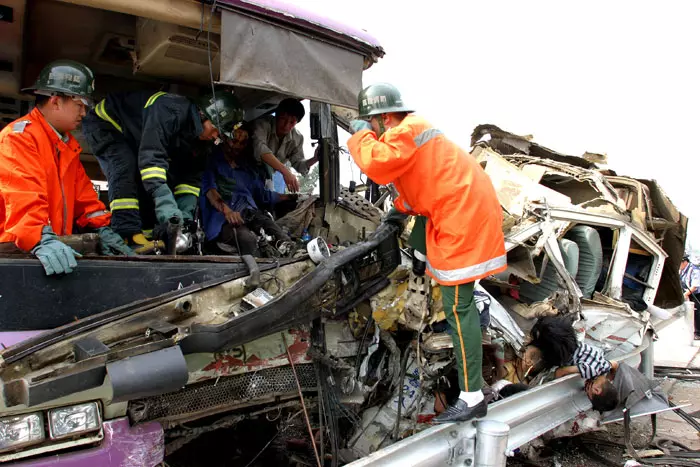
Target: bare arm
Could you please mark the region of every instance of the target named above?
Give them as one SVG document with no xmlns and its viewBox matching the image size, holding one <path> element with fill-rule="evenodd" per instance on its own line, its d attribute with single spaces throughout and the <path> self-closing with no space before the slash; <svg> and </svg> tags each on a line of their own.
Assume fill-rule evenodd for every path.
<svg viewBox="0 0 700 467">
<path fill-rule="evenodd" d="M 213 188 L 207 191 L 206 196 L 211 205 L 217 209 L 218 211 L 223 212 L 226 205 L 221 196 L 215 188 Z"/>
<path fill-rule="evenodd" d="M 268 165 L 275 170 L 280 172 L 284 174 L 288 169 L 285 165 L 280 162 L 274 154 L 270 153 L 266 153 L 261 156 L 262 161 Z"/>
<path fill-rule="evenodd" d="M 579 370 L 577 366 L 565 366 L 567 367 L 562 367 L 558 368 L 555 372 L 555 378 L 559 378 L 573 374 L 578 374 Z"/>
<path fill-rule="evenodd" d="M 320 158 L 321 148 L 322 147 L 320 142 L 319 142 L 316 147 L 315 151 L 314 152 L 314 156 L 310 159 L 306 160 L 307 168 L 309 169 L 314 165 L 319 162 Z"/>
<path fill-rule="evenodd" d="M 215 188 L 212 188 L 207 191 L 206 196 L 208 200 L 213 207 L 225 215 L 226 221 L 233 225 L 242 225 L 244 222 L 242 217 L 239 212 L 234 211 L 229 207 Z"/>
<path fill-rule="evenodd" d="M 280 162 L 274 154 L 270 153 L 266 153 L 261 156 L 262 161 L 264 162 L 272 168 L 280 172 L 283 176 L 286 185 L 290 191 L 294 192 L 298 192 L 300 188 L 299 182 L 297 178 L 285 165 Z"/>
</svg>

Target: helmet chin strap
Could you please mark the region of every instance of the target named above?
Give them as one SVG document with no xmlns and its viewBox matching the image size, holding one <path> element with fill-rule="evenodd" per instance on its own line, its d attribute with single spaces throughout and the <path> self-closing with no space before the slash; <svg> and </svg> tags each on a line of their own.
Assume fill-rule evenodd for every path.
<svg viewBox="0 0 700 467">
<path fill-rule="evenodd" d="M 379 130 L 379 134 L 376 136 L 380 137 L 384 134 L 386 130 L 385 126 L 383 122 L 383 115 L 385 114 L 379 114 L 377 117 Z"/>
</svg>

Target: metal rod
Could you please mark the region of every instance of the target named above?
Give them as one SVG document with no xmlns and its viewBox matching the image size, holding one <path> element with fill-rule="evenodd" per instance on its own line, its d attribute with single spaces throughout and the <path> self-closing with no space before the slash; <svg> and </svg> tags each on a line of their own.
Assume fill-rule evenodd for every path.
<svg viewBox="0 0 700 467">
<path fill-rule="evenodd" d="M 319 456 L 314 437 L 310 422 L 309 416 L 305 404 L 300 383 L 292 357 L 289 351 L 284 333 L 281 333 L 282 341 L 283 341 L 287 357 L 293 371 L 304 415 L 307 427 L 311 440 L 314 452 L 318 467 L 323 467 Z"/>
</svg>

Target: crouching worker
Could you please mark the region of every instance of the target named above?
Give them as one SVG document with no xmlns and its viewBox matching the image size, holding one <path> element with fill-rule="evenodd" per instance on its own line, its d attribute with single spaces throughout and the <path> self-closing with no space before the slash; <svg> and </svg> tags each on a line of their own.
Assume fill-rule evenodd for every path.
<svg viewBox="0 0 700 467">
<path fill-rule="evenodd" d="M 129 243 L 137 253 L 145 253 L 151 248 L 152 242 L 147 241 L 142 231 L 158 225 L 163 226 L 175 220 L 182 227 L 186 221 L 193 221 L 200 190 L 199 184 L 205 163 L 203 155 L 211 148 L 210 142 L 218 142 L 222 134 L 226 135 L 242 123 L 244 111 L 236 97 L 229 92 L 222 91 L 202 97 L 196 103 L 183 96 L 162 92 L 136 91 L 110 94 L 87 115 L 83 124 L 83 132 L 108 179 L 110 206 L 112 213 L 111 227 Z"/>
<path fill-rule="evenodd" d="M 85 115 L 94 87 L 93 73 L 88 67 L 73 61 L 59 60 L 45 66 L 33 87 L 24 90 L 36 94 L 36 106 L 30 113 L 7 125 L 0 134 L 0 242 L 14 242 L 17 247 L 33 254 L 40 260 L 47 275 L 69 273 L 77 266 L 76 258 L 79 254 L 58 239 L 58 235 L 71 235 L 75 225 L 85 230 L 95 230 L 99 233 L 101 253 L 108 255 L 132 253 L 120 237 L 109 228 L 110 214 L 100 200 L 80 161 L 81 147 L 71 134 L 78 126 Z"/>
<path fill-rule="evenodd" d="M 474 281 L 506 270 L 506 256 L 502 227 L 502 210 L 492 183 L 477 161 L 424 119 L 413 114 L 413 110 L 404 104 L 399 90 L 388 84 L 375 84 L 363 90 L 358 97 L 361 120 L 352 121 L 349 128 L 353 135 L 348 142 L 348 147 L 355 162 L 366 175 L 376 183 L 385 185 L 393 184 L 395 191 L 394 207 L 399 216 L 412 215 L 424 220 L 424 245 L 420 249 L 414 242 L 413 247 L 425 255 L 425 271 L 440 284 L 444 310 L 451 331 L 459 378 L 460 393 L 458 399 L 435 420 L 440 423 L 462 421 L 486 416 L 487 408 L 483 393 L 481 328 L 474 296 Z M 386 218 L 386 222 L 402 224 L 395 212 Z"/>
<path fill-rule="evenodd" d="M 246 159 L 247 132 L 238 128 L 222 150 L 217 150 L 211 157 L 202 179 L 202 189 L 205 196 L 200 199 L 203 226 L 207 240 L 215 242 L 221 250 L 232 253 L 234 248 L 242 255 L 260 256 L 257 235 L 262 228 L 267 235 L 272 235 L 279 244 L 292 241 L 289 237 L 263 209 L 270 209 L 281 201 L 292 199 L 296 195 L 284 195 L 265 189 L 264 183 L 250 163 Z"/>
</svg>

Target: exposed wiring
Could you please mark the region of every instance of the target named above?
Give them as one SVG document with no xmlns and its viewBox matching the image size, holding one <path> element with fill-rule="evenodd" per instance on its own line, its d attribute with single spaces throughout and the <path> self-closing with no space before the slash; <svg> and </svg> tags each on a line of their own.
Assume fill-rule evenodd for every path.
<svg viewBox="0 0 700 467">
<path fill-rule="evenodd" d="M 404 385 L 400 383 L 398 386 L 398 398 L 397 415 L 393 434 L 393 438 L 395 441 L 398 440 L 400 428 L 401 415 L 404 397 Z M 410 353 L 411 347 L 409 343 L 406 347 L 402 356 L 400 367 L 400 374 L 402 379 L 405 378 L 408 360 Z"/>
<path fill-rule="evenodd" d="M 212 22 L 217 2 L 217 0 L 213 0 L 210 12 L 207 31 L 207 48 L 208 62 L 210 77 L 210 83 L 212 91 L 212 98 L 214 102 L 215 110 L 216 126 L 219 131 L 219 138 L 221 139 L 226 138 L 221 128 L 219 114 L 219 107 L 216 100 L 216 93 L 214 83 L 213 67 L 211 53 L 211 34 Z"/>
<path fill-rule="evenodd" d="M 201 4 L 201 9 L 200 26 L 198 31 L 195 37 L 195 41 L 198 41 L 199 37 L 204 30 L 203 28 L 204 26 L 204 20 L 205 4 L 203 0 Z"/>
<path fill-rule="evenodd" d="M 362 353 L 367 336 L 370 328 L 374 320 L 373 316 L 370 316 L 367 321 L 363 335 L 362 339 L 361 339 L 359 348 L 355 364 L 355 377 L 359 376 L 359 373 Z"/>
<path fill-rule="evenodd" d="M 287 420 L 284 427 L 278 430 L 275 434 L 268 442 L 245 467 L 250 467 L 263 453 L 278 436 L 283 433 L 292 425 L 288 424 L 295 418 L 302 413 L 303 413 L 303 409 L 290 416 Z"/>
<path fill-rule="evenodd" d="M 266 284 L 271 281 L 274 280 L 277 286 L 277 291 L 274 293 L 277 294 L 283 292 L 286 288 L 284 282 L 278 277 L 278 273 L 280 268 L 280 263 L 278 259 L 276 262 L 276 267 L 273 273 L 266 272 L 261 275 L 270 277 L 262 284 Z"/>
<path fill-rule="evenodd" d="M 318 467 L 323 467 L 320 459 L 318 450 L 316 446 L 315 439 L 311 425 L 309 415 L 305 404 L 300 382 L 291 354 L 288 347 L 284 333 L 281 333 L 281 337 L 283 342 L 287 357 L 294 375 L 302 408 L 313 449 Z"/>
</svg>

